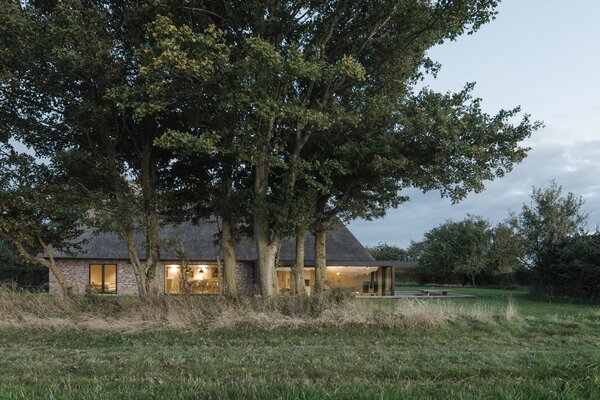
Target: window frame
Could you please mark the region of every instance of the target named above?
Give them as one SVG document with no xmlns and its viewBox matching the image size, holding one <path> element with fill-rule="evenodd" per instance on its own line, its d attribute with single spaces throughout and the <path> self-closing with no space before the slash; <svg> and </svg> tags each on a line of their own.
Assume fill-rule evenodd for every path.
<svg viewBox="0 0 600 400">
<path fill-rule="evenodd" d="M 164 295 L 171 296 L 180 296 L 184 295 L 197 296 L 213 296 L 222 294 L 222 288 L 221 286 L 222 278 L 219 278 L 219 271 L 218 273 L 219 266 L 213 262 L 209 261 L 190 261 L 186 263 L 188 267 L 203 267 L 214 268 L 217 276 L 213 277 L 219 279 L 219 288 L 219 293 L 187 293 L 187 294 L 183 291 L 177 293 L 167 292 L 167 279 L 168 271 L 172 266 L 176 266 L 179 272 L 181 277 L 183 273 L 183 264 L 176 264 L 163 263 L 163 287 L 162 291 Z"/>
<path fill-rule="evenodd" d="M 118 294 L 118 263 L 90 263 L 88 266 L 88 285 L 92 285 L 91 278 L 91 270 L 92 266 L 101 266 L 102 270 L 101 274 L 102 276 L 102 290 L 94 294 L 110 295 L 114 295 Z M 114 292 L 106 292 L 105 273 L 105 266 L 115 266 L 115 288 Z"/>
</svg>

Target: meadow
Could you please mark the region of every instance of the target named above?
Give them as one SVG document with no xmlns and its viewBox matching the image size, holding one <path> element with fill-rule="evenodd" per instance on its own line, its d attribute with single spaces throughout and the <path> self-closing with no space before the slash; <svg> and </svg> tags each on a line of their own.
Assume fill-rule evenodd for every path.
<svg viewBox="0 0 600 400">
<path fill-rule="evenodd" d="M 537 300 L 521 290 L 452 288 L 454 292 L 472 293 L 480 297 L 472 299 L 377 300 L 358 299 L 310 304 L 299 310 L 289 303 L 264 304 L 259 301 L 224 305 L 205 299 L 176 299 L 143 306 L 133 299 L 82 302 L 72 305 L 44 295 L 0 294 L 0 399 L 120 399 L 124 398 L 287 399 L 600 399 L 600 305 Z"/>
</svg>

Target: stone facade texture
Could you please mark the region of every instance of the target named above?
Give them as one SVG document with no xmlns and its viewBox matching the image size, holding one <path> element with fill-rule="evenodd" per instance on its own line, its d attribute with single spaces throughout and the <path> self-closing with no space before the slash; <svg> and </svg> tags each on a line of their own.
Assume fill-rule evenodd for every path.
<svg viewBox="0 0 600 400">
<path fill-rule="evenodd" d="M 248 263 L 238 262 L 236 266 L 236 281 L 238 288 L 239 292 L 242 294 L 251 296 L 259 293 L 258 286 L 255 278 L 254 265 L 253 263 Z"/>
<path fill-rule="evenodd" d="M 83 294 L 90 282 L 89 269 L 91 264 L 117 264 L 117 295 L 137 295 L 138 291 L 133 268 L 128 261 L 118 260 L 60 259 L 55 261 L 65 279 L 72 289 L 73 293 L 78 294 Z M 257 293 L 257 286 L 255 281 L 254 266 L 253 262 L 238 262 L 236 270 L 236 280 L 240 293 L 248 295 L 253 295 Z M 157 270 L 157 281 L 159 294 L 164 294 L 165 290 L 165 268 L 161 265 Z M 49 271 L 49 292 L 55 294 L 60 293 L 60 288 L 53 274 Z M 190 261 L 190 264 L 195 263 L 203 263 Z"/>
<path fill-rule="evenodd" d="M 108 261 L 104 260 L 90 260 L 65 259 L 61 260 L 55 260 L 67 283 L 75 294 L 83 294 L 90 282 L 89 269 L 91 264 L 117 264 L 117 293 L 123 295 L 137 295 L 137 286 L 134 273 L 130 264 L 125 261 L 112 260 Z M 49 292 L 55 294 L 60 292 L 60 288 L 53 274 L 49 271 Z"/>
</svg>

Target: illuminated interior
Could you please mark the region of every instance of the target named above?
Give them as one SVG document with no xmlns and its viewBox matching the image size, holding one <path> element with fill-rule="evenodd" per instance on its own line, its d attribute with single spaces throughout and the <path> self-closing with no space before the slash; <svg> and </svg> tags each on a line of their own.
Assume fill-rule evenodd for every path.
<svg viewBox="0 0 600 400">
<path fill-rule="evenodd" d="M 217 265 L 188 265 L 184 272 L 182 265 L 172 264 L 170 265 L 165 265 L 165 293 L 170 294 L 220 294 L 220 289 Z"/>
<path fill-rule="evenodd" d="M 291 268 L 287 267 L 277 268 L 278 287 L 281 294 L 286 294 L 292 292 L 293 276 Z M 304 282 L 304 287 L 307 294 L 310 295 L 313 291 L 315 280 L 315 275 L 314 268 L 304 268 L 303 278 Z"/>
<path fill-rule="evenodd" d="M 113 264 L 90 264 L 90 284 L 94 293 L 107 294 L 117 294 L 117 266 Z"/>
<path fill-rule="evenodd" d="M 357 267 L 333 266 L 327 268 L 327 278 L 328 282 L 331 287 L 341 287 L 350 289 L 355 296 L 376 296 L 391 295 L 393 290 L 392 271 L 392 267 Z M 277 268 L 278 286 L 282 294 L 288 293 L 292 291 L 293 277 L 291 267 Z M 314 288 L 315 276 L 314 268 L 310 267 L 304 269 L 304 275 L 305 287 L 307 294 L 311 294 Z"/>
<path fill-rule="evenodd" d="M 342 287 L 350 289 L 356 296 L 376 296 L 391 295 L 393 290 L 392 271 L 392 267 L 355 267 L 333 266 L 327 268 L 327 279 L 331 287 Z"/>
</svg>

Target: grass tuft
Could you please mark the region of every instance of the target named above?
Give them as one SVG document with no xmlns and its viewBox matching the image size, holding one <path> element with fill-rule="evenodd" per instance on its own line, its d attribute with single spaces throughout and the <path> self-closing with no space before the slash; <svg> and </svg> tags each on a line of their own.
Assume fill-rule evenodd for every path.
<svg viewBox="0 0 600 400">
<path fill-rule="evenodd" d="M 516 318 L 518 313 L 517 310 L 516 304 L 513 298 L 512 297 L 508 297 L 507 304 L 505 311 L 505 318 L 507 321 L 511 321 L 515 319 Z"/>
</svg>

